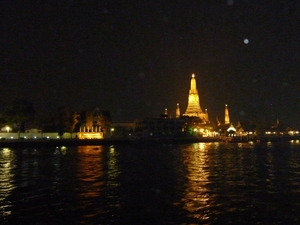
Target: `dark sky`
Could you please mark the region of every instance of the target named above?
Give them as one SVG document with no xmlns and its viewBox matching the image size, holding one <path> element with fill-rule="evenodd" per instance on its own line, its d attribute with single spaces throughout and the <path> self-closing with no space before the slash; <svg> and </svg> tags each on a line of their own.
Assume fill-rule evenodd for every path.
<svg viewBox="0 0 300 225">
<path fill-rule="evenodd" d="M 101 109 L 110 111 L 114 122 L 130 122 L 137 118 L 157 115 L 167 109 L 174 117 L 176 103 L 180 103 L 182 113 L 186 110 L 191 74 L 195 72 L 202 110 L 208 109 L 210 120 L 214 120 L 217 115 L 222 122 L 224 111 L 224 105 L 228 104 L 232 120 L 236 122 L 242 119 L 253 117 L 279 119 L 283 123 L 300 122 L 300 2 L 285 0 L 217 0 L 213 1 L 195 0 L 165 0 L 116 1 L 112 0 L 92 1 L 64 1 L 60 0 L 27 2 L 3 0 L 0 7 L 1 39 L 1 85 L 0 89 L 1 99 L 0 106 L 16 98 L 23 97 L 32 102 L 39 114 L 50 115 L 56 112 L 58 107 L 63 105 L 78 111 L 88 109 L 98 104 Z M 245 44 L 243 39 L 248 39 L 249 43 Z"/>
</svg>

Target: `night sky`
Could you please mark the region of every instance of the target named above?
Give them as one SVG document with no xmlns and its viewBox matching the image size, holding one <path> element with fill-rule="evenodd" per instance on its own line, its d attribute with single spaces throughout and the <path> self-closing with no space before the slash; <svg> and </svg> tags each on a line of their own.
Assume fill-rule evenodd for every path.
<svg viewBox="0 0 300 225">
<path fill-rule="evenodd" d="M 3 106 L 13 99 L 22 97 L 32 102 L 39 115 L 48 116 L 54 114 L 59 106 L 64 105 L 76 111 L 85 110 L 97 105 L 103 110 L 110 110 L 113 122 L 131 122 L 137 118 L 158 116 L 166 108 L 174 118 L 176 103 L 180 104 L 182 114 L 186 110 L 191 74 L 195 72 L 202 110 L 208 109 L 210 119 L 213 123 L 217 115 L 223 121 L 224 105 L 228 104 L 232 121 L 235 123 L 240 120 L 256 117 L 262 119 L 278 119 L 282 123 L 300 123 L 300 2 L 296 0 L 214 0 L 166 0 L 116 1 L 112 0 L 92 1 L 64 1 L 58 0 L 21 3 L 17 1 L 4 0 L 0 2 L 1 84 L 0 90 L 1 98 L 0 105 Z"/>
</svg>

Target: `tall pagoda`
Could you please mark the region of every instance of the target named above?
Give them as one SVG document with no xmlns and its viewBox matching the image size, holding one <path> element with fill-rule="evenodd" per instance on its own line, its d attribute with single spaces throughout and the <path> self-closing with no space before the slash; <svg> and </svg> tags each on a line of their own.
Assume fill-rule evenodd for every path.
<svg viewBox="0 0 300 225">
<path fill-rule="evenodd" d="M 188 105 L 186 111 L 183 115 L 184 116 L 192 117 L 196 117 L 200 118 L 203 122 L 204 123 L 209 123 L 207 109 L 204 113 L 202 110 L 200 104 L 199 96 L 198 91 L 196 87 L 196 81 L 195 76 L 193 73 L 192 76 L 190 84 L 191 85 L 190 87 L 188 99 Z"/>
</svg>

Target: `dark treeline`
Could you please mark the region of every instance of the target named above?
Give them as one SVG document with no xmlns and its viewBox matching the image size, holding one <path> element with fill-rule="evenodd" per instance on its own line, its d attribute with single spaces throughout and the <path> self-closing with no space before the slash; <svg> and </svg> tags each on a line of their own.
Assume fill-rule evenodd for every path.
<svg viewBox="0 0 300 225">
<path fill-rule="evenodd" d="M 0 113 L 0 126 L 2 127 L 9 126 L 13 132 L 25 132 L 25 130 L 35 129 L 39 129 L 45 132 L 57 132 L 61 137 L 65 132 L 69 132 L 72 134 L 79 131 L 80 126 L 84 126 L 88 130 L 95 126 L 101 127 L 101 130 L 105 133 L 108 126 L 111 122 L 110 112 L 101 110 L 98 106 L 95 106 L 90 109 L 77 112 L 65 106 L 59 107 L 54 115 L 49 118 L 44 118 L 42 119 L 36 118 L 36 112 L 34 107 L 32 103 L 25 99 L 16 99 L 6 106 Z"/>
</svg>

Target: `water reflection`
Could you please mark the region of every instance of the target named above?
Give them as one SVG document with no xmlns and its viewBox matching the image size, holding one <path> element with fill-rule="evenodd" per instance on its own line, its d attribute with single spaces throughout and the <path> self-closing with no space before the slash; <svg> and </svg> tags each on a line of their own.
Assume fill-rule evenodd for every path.
<svg viewBox="0 0 300 225">
<path fill-rule="evenodd" d="M 117 191 L 117 189 L 120 185 L 120 181 L 119 176 L 121 172 L 120 171 L 119 165 L 118 158 L 117 158 L 119 154 L 116 150 L 114 146 L 110 146 L 108 151 L 107 158 L 107 181 L 106 186 L 107 184 L 107 190 L 108 206 L 111 210 L 112 208 L 115 210 L 120 208 L 121 206 L 120 200 L 121 200 L 119 195 Z M 117 217 L 114 214 L 113 217 Z"/>
<path fill-rule="evenodd" d="M 118 175 L 119 177 L 120 171 L 120 170 L 118 166 L 117 156 L 118 154 L 116 151 L 114 146 L 110 146 L 108 154 L 108 158 L 107 162 L 108 166 L 108 172 L 107 170 L 108 178 L 109 182 L 108 183 L 109 186 L 119 186 L 120 184 L 117 180 Z"/>
<path fill-rule="evenodd" d="M 102 146 L 78 146 L 77 149 L 78 156 L 77 157 L 77 171 L 76 175 L 78 180 L 78 183 L 75 190 L 79 196 L 79 204 L 76 209 L 81 211 L 83 215 L 82 221 L 84 222 L 93 218 L 105 218 L 111 210 L 119 207 L 119 199 L 114 191 L 115 187 L 119 185 L 117 180 L 119 171 L 118 166 L 117 154 L 115 150 L 112 146 L 109 148 Z"/>
<path fill-rule="evenodd" d="M 75 190 L 79 198 L 78 204 L 76 207 L 76 211 L 81 211 L 83 216 L 82 220 L 84 221 L 95 216 L 100 213 L 104 210 L 102 206 L 97 204 L 95 200 L 97 199 L 100 200 L 104 194 L 105 185 L 104 172 L 103 146 L 78 146 L 77 149 L 78 156 L 77 157 L 77 170 L 76 174 L 78 181 Z"/>
<path fill-rule="evenodd" d="M 297 224 L 300 205 L 300 145 L 297 141 L 286 143 L 238 143 L 234 144 L 214 143 L 205 143 L 174 145 L 136 146 L 90 146 L 26 149 L 0 149 L 0 219 L 7 224 L 191 224 L 242 224 L 249 221 L 250 224 Z"/>
<path fill-rule="evenodd" d="M 80 182 L 79 190 L 79 194 L 87 198 L 97 197 L 101 194 L 104 188 L 105 183 L 103 179 L 104 170 L 102 153 L 103 149 L 103 146 L 77 146 L 78 156 L 78 171 L 77 176 Z"/>
<path fill-rule="evenodd" d="M 183 209 L 187 211 L 193 223 L 204 223 L 208 224 L 221 222 L 232 223 L 242 223 L 246 220 L 251 221 L 263 221 L 266 223 L 277 221 L 289 221 L 293 223 L 297 220 L 297 214 L 293 207 L 298 208 L 300 204 L 293 197 L 300 198 L 299 146 L 299 142 L 283 143 L 271 143 L 245 143 L 229 144 L 209 143 L 193 144 L 182 149 L 184 159 L 184 163 L 187 168 L 187 177 L 188 179 L 182 200 L 183 205 Z M 264 218 L 266 214 L 274 217 L 272 220 Z M 285 206 L 291 209 L 285 211 Z M 292 151 L 293 147 L 296 151 Z"/>
<path fill-rule="evenodd" d="M 208 216 L 209 208 L 209 192 L 207 188 L 209 172 L 207 171 L 208 163 L 208 155 L 207 153 L 209 144 L 205 143 L 198 143 L 189 146 L 183 149 L 184 164 L 186 165 L 188 173 L 187 175 L 188 181 L 187 187 L 182 201 L 184 205 L 183 208 L 189 212 L 192 217 L 201 220 L 201 221 L 206 220 L 210 217 Z"/>
<path fill-rule="evenodd" d="M 13 181 L 14 181 L 14 176 L 13 170 L 15 167 L 15 155 L 11 149 L 7 148 L 2 148 L 4 149 L 0 149 L 0 199 L 0 210 L 1 216 L 7 216 L 11 214 L 11 212 L 12 202 L 8 199 L 7 198 L 16 187 Z"/>
</svg>

